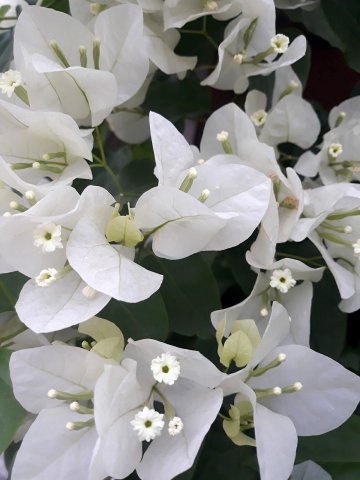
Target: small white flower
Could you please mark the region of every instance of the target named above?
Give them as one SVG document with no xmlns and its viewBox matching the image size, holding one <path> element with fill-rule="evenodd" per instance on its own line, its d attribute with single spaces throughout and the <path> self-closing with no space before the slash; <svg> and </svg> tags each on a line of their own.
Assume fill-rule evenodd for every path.
<svg viewBox="0 0 360 480">
<path fill-rule="evenodd" d="M 359 258 L 360 260 L 360 238 L 358 239 L 357 239 L 356 243 L 353 243 L 352 246 L 354 250 L 354 253 L 355 257 Z"/>
<path fill-rule="evenodd" d="M 0 79 L 0 88 L 3 94 L 5 94 L 10 98 L 14 92 L 16 87 L 20 86 L 22 83 L 22 78 L 20 72 L 15 70 L 8 70 L 8 71 L 1 74 Z"/>
<path fill-rule="evenodd" d="M 223 142 L 227 141 L 229 137 L 229 133 L 226 131 L 222 131 L 216 135 L 216 137 L 217 141 L 222 142 Z"/>
<path fill-rule="evenodd" d="M 33 233 L 34 239 L 34 246 L 41 247 L 43 252 L 46 253 L 53 252 L 57 249 L 62 249 L 63 247 L 61 235 L 61 225 L 57 225 L 53 223 L 45 224 L 38 225 L 35 229 Z"/>
<path fill-rule="evenodd" d="M 288 293 L 289 289 L 295 286 L 296 282 L 292 277 L 291 269 L 285 268 L 284 270 L 278 269 L 279 270 L 274 270 L 271 276 L 270 281 L 270 287 L 278 289 L 282 293 Z"/>
<path fill-rule="evenodd" d="M 328 152 L 331 157 L 336 158 L 343 152 L 343 148 L 341 143 L 332 143 L 328 148 Z"/>
<path fill-rule="evenodd" d="M 285 35 L 281 34 L 278 34 L 273 37 L 272 38 L 270 43 L 276 53 L 285 53 L 288 48 L 290 42 L 289 38 Z"/>
<path fill-rule="evenodd" d="M 35 280 L 38 286 L 45 287 L 49 286 L 49 285 L 57 280 L 58 271 L 54 268 L 49 268 L 41 271 L 39 275 L 35 278 Z"/>
<path fill-rule="evenodd" d="M 259 127 L 264 125 L 266 121 L 267 117 L 267 113 L 263 110 L 258 110 L 253 113 L 250 118 L 255 126 Z"/>
<path fill-rule="evenodd" d="M 174 416 L 169 422 L 168 428 L 168 432 L 171 436 L 175 436 L 179 434 L 183 429 L 183 423 L 180 417 Z"/>
<path fill-rule="evenodd" d="M 162 383 L 162 382 L 168 385 L 173 385 L 178 378 L 180 374 L 180 365 L 176 357 L 167 352 L 159 356 L 152 360 L 151 365 L 151 369 L 154 378 L 157 382 Z"/>
<path fill-rule="evenodd" d="M 163 428 L 164 427 L 163 414 L 160 414 L 156 411 L 145 406 L 142 411 L 138 412 L 135 416 L 134 420 L 130 422 L 134 429 L 137 433 L 140 441 L 145 441 L 149 442 L 155 438 L 156 436 L 160 436 Z"/>
</svg>

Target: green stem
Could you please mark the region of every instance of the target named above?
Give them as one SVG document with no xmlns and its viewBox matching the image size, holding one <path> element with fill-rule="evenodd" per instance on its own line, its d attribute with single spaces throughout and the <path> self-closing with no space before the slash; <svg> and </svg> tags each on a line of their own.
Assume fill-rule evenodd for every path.
<svg viewBox="0 0 360 480">
<path fill-rule="evenodd" d="M 109 175 L 117 189 L 120 196 L 124 196 L 124 191 L 116 175 L 107 162 L 99 127 L 95 127 L 95 135 L 98 148 L 100 153 L 100 157 L 93 154 L 93 158 L 98 162 L 98 164 L 102 166 Z"/>
<path fill-rule="evenodd" d="M 178 30 L 180 33 L 198 35 L 202 35 L 216 50 L 218 49 L 218 45 L 214 39 L 208 34 L 207 29 L 207 18 L 205 15 L 203 18 L 202 30 L 184 29 L 180 29 Z"/>
<path fill-rule="evenodd" d="M 276 252 L 276 256 L 278 256 L 284 258 L 290 258 L 296 260 L 302 261 L 303 263 L 307 263 L 311 264 L 316 267 L 323 267 L 324 265 L 317 263 L 316 260 L 321 260 L 323 256 L 316 256 L 307 258 L 296 255 L 290 254 L 291 253 Z"/>
</svg>

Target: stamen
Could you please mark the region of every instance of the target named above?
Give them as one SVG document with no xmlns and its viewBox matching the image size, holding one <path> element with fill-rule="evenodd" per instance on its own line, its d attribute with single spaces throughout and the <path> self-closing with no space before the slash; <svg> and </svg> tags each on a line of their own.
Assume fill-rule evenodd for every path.
<svg viewBox="0 0 360 480">
<path fill-rule="evenodd" d="M 346 113 L 342 111 L 343 112 L 340 112 L 337 118 L 335 123 L 335 127 L 338 127 L 342 122 L 345 118 L 346 117 Z"/>
<path fill-rule="evenodd" d="M 80 58 L 80 63 L 81 67 L 87 68 L 87 51 L 85 46 L 81 45 L 78 49 Z"/>
<path fill-rule="evenodd" d="M 75 401 L 70 404 L 70 406 L 69 406 L 72 411 L 82 414 L 93 414 L 95 409 L 89 408 L 79 404 L 79 402 Z"/>
<path fill-rule="evenodd" d="M 93 41 L 93 56 L 94 68 L 97 70 L 101 69 L 100 68 L 99 64 L 100 54 L 100 39 L 98 38 L 94 38 Z"/>
<path fill-rule="evenodd" d="M 280 95 L 278 101 L 279 101 L 286 96 L 290 94 L 295 90 L 299 88 L 299 86 L 300 86 L 298 82 L 294 80 L 291 80 L 286 88 Z"/>
<path fill-rule="evenodd" d="M 198 198 L 199 201 L 203 203 L 206 201 L 210 194 L 210 190 L 208 189 L 204 189 L 201 193 L 199 197 Z"/>
<path fill-rule="evenodd" d="M 282 391 L 282 389 L 278 386 L 276 386 L 276 387 L 264 389 L 254 389 L 257 399 L 265 398 L 266 397 L 275 395 L 276 396 L 281 395 Z"/>
<path fill-rule="evenodd" d="M 193 167 L 191 168 L 190 168 L 186 176 L 182 182 L 179 188 L 182 191 L 186 193 L 189 192 L 190 189 L 193 183 L 197 176 L 197 172 L 195 168 Z"/>
<path fill-rule="evenodd" d="M 80 430 L 84 428 L 93 427 L 95 424 L 95 422 L 93 418 L 87 421 L 81 422 L 67 422 L 66 424 L 66 428 L 71 431 L 78 430 Z"/>
<path fill-rule="evenodd" d="M 249 371 L 249 377 L 257 377 L 262 375 L 269 370 L 273 368 L 275 368 L 282 364 L 286 359 L 286 354 L 282 353 L 280 353 L 275 359 L 268 364 L 261 367 L 258 367 Z"/>
<path fill-rule="evenodd" d="M 303 386 L 300 382 L 296 382 L 292 385 L 286 386 L 287 387 L 282 387 L 281 390 L 283 394 L 291 393 L 295 393 L 301 390 Z"/>
<path fill-rule="evenodd" d="M 223 149 L 226 154 L 232 154 L 233 152 L 231 145 L 228 140 L 229 136 L 229 133 L 226 131 L 220 131 L 216 136 L 217 142 L 218 140 L 221 144 Z"/>
<path fill-rule="evenodd" d="M 54 389 L 50 389 L 48 392 L 48 397 L 52 399 L 62 400 L 81 401 L 91 400 L 93 397 L 93 392 L 90 390 L 83 390 L 82 392 L 74 393 L 70 393 Z"/>
<path fill-rule="evenodd" d="M 70 65 L 67 60 L 65 55 L 55 39 L 54 41 L 54 39 L 49 42 L 49 46 L 55 55 L 65 68 L 69 68 L 71 66 Z"/>
</svg>

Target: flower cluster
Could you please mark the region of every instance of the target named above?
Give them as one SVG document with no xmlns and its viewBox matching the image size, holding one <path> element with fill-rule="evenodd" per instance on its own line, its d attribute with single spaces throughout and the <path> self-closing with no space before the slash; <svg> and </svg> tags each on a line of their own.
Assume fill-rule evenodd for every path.
<svg viewBox="0 0 360 480">
<path fill-rule="evenodd" d="M 360 162 L 359 158 L 360 96 L 343 102 L 330 111 L 327 132 L 310 102 L 303 98 L 303 82 L 292 66 L 307 53 L 304 35 L 292 39 L 276 30 L 276 9 L 310 12 L 319 8 L 319 0 L 105 0 L 101 2 L 70 0 L 68 13 L 18 0 L 0 1 L 0 28 L 13 36 L 13 54 L 0 77 L 0 285 L 13 309 L 0 312 L 0 369 L 10 373 L 2 383 L 9 387 L 15 412 L 24 409 L 11 423 L 12 433 L 0 445 L 22 441 L 11 471 L 12 480 L 126 478 L 135 471 L 141 480 L 170 480 L 193 466 L 205 437 L 213 424 L 229 444 L 255 446 L 261 480 L 284 480 L 312 475 L 326 479 L 328 474 L 311 461 L 294 466 L 298 436 L 320 435 L 338 427 L 352 415 L 360 398 L 360 378 L 339 363 L 310 348 L 314 283 L 323 284 L 324 271 L 332 273 L 340 296 L 339 310 L 350 313 L 360 309 Z M 174 91 L 181 82 L 193 81 L 198 91 L 231 90 L 237 102 L 188 116 L 183 129 L 181 99 L 173 98 L 173 113 L 151 104 L 155 92 L 169 83 Z M 185 41 L 188 35 L 201 36 L 213 49 L 214 65 L 204 65 Z M 244 294 L 223 308 L 217 297 L 235 281 Z M 13 274 L 20 277 L 14 299 L 3 281 Z M 254 87 L 256 77 L 273 80 L 270 88 Z M 197 311 L 196 298 L 212 307 Z M 319 255 L 300 256 L 303 248 Z"/>
</svg>

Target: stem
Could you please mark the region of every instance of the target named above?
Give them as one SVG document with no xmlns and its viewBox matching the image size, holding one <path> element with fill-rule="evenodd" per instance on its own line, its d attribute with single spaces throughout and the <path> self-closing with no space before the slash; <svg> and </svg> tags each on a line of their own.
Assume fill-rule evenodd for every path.
<svg viewBox="0 0 360 480">
<path fill-rule="evenodd" d="M 218 45 L 216 41 L 208 34 L 207 29 L 207 18 L 205 15 L 203 18 L 202 30 L 184 29 L 178 29 L 179 33 L 198 35 L 202 35 L 216 50 L 218 49 Z"/>
<path fill-rule="evenodd" d="M 0 338 L 0 344 L 2 344 L 7 341 L 12 339 L 26 330 L 27 330 L 27 327 L 24 325 L 20 326 L 15 332 L 4 337 Z M 4 345 L 1 346 L 4 348 Z"/>
<path fill-rule="evenodd" d="M 97 161 L 99 166 L 103 167 L 107 173 L 108 173 L 117 189 L 120 196 L 124 196 L 124 191 L 116 175 L 107 162 L 103 144 L 100 133 L 99 127 L 95 127 L 95 135 L 98 148 L 100 153 L 100 157 L 94 154 L 93 153 L 93 158 Z M 95 166 L 93 164 L 93 169 Z"/>
<path fill-rule="evenodd" d="M 321 260 L 323 256 L 316 256 L 307 258 L 296 255 L 290 254 L 291 253 L 276 252 L 276 256 L 278 256 L 284 258 L 289 258 L 301 261 L 304 263 L 308 263 L 311 264 L 316 267 L 323 267 L 324 265 L 317 263 L 316 260 Z"/>
</svg>

